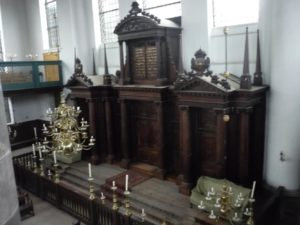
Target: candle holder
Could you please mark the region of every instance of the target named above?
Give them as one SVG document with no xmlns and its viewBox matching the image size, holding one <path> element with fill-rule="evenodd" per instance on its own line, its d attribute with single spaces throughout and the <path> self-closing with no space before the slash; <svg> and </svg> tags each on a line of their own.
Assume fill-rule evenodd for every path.
<svg viewBox="0 0 300 225">
<path fill-rule="evenodd" d="M 105 200 L 106 198 L 101 191 L 101 198 L 100 196 L 101 204 L 104 205 L 105 204 Z"/>
<path fill-rule="evenodd" d="M 130 193 L 127 189 L 125 192 L 124 190 L 125 201 L 124 199 L 125 210 L 125 214 L 126 216 L 130 216 L 132 213 L 130 209 L 130 202 L 129 197 Z"/>
<path fill-rule="evenodd" d="M 40 176 L 45 176 L 43 164 L 44 159 L 42 158 L 39 159 L 40 163 Z"/>
<path fill-rule="evenodd" d="M 254 225 L 254 221 L 253 216 L 254 216 L 253 209 L 253 205 L 255 201 L 255 199 L 253 198 L 249 198 L 248 203 L 249 201 L 249 210 L 247 214 L 249 217 L 246 223 L 248 225 Z"/>
<path fill-rule="evenodd" d="M 143 211 L 145 210 L 142 210 L 141 217 L 141 222 L 144 223 L 146 215 L 147 214 Z"/>
<path fill-rule="evenodd" d="M 111 189 L 113 193 L 113 201 L 112 210 L 118 210 L 119 206 L 118 208 L 118 201 L 116 193 L 117 187 L 118 186 L 112 186 Z"/>
<path fill-rule="evenodd" d="M 93 177 L 89 177 L 88 179 L 89 185 L 89 194 L 90 192 L 89 198 L 90 200 L 94 200 L 95 199 L 94 188 L 93 184 L 92 183 L 94 179 Z"/>
<path fill-rule="evenodd" d="M 38 173 L 37 163 L 36 159 L 37 161 L 37 156 L 35 155 L 32 156 L 33 162 L 33 173 Z"/>
<path fill-rule="evenodd" d="M 52 173 L 50 169 L 48 169 L 48 175 L 47 173 L 49 180 L 52 180 Z"/>
<path fill-rule="evenodd" d="M 60 179 L 58 169 L 58 165 L 59 167 L 58 163 L 55 163 L 54 166 L 55 171 L 54 178 L 54 183 L 59 183 L 60 181 Z"/>
</svg>

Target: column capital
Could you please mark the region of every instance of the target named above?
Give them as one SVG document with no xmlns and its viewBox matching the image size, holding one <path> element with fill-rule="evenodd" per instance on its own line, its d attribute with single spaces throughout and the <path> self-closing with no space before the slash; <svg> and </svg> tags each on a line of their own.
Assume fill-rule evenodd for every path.
<svg viewBox="0 0 300 225">
<path fill-rule="evenodd" d="M 188 111 L 190 108 L 190 106 L 184 105 L 179 105 L 179 109 L 182 111 Z"/>
</svg>

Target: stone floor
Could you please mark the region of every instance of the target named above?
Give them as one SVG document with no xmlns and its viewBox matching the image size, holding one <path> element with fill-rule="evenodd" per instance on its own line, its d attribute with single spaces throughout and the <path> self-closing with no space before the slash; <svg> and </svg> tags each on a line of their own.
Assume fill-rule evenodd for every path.
<svg viewBox="0 0 300 225">
<path fill-rule="evenodd" d="M 71 225 L 78 220 L 63 211 L 60 210 L 56 208 L 49 203 L 43 200 L 32 195 L 30 195 L 31 198 L 33 202 L 35 215 L 26 219 L 22 221 L 21 225 Z"/>
</svg>

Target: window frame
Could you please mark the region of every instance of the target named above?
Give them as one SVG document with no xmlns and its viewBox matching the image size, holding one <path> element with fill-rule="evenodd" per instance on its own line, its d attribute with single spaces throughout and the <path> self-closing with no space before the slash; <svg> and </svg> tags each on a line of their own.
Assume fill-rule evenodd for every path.
<svg viewBox="0 0 300 225">
<path fill-rule="evenodd" d="M 57 0 L 45 0 L 44 5 L 45 3 L 45 11 L 46 19 L 47 31 L 48 39 L 49 49 L 56 49 L 60 47 L 59 28 L 57 21 Z M 55 4 L 55 13 L 51 14 L 50 10 L 52 10 L 52 8 L 48 7 L 50 4 Z M 53 16 L 55 17 L 53 19 L 55 24 L 50 26 L 50 17 Z M 54 36 L 53 37 L 52 32 L 54 32 Z M 54 46 L 53 44 L 54 42 Z"/>
</svg>

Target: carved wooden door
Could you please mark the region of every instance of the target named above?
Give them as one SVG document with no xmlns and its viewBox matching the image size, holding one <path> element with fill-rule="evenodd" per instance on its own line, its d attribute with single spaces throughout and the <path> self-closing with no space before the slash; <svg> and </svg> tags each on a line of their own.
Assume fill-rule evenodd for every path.
<svg viewBox="0 0 300 225">
<path fill-rule="evenodd" d="M 214 110 L 210 109 L 202 109 L 198 108 L 191 110 L 191 126 L 193 138 L 192 147 L 192 175 L 194 183 L 197 179 L 197 178 L 203 175 L 215 177 L 220 177 L 221 172 L 219 171 L 225 169 L 223 164 L 218 161 L 217 144 L 216 139 L 217 141 L 217 116 Z"/>
<path fill-rule="evenodd" d="M 160 154 L 159 149 L 157 144 L 158 142 L 158 136 L 159 132 L 157 132 L 157 115 L 155 107 L 152 102 L 136 102 L 132 104 L 132 116 L 131 120 L 134 131 L 132 132 L 133 152 L 134 155 L 131 157 L 136 161 L 141 162 L 157 166 L 159 166 Z"/>
</svg>

